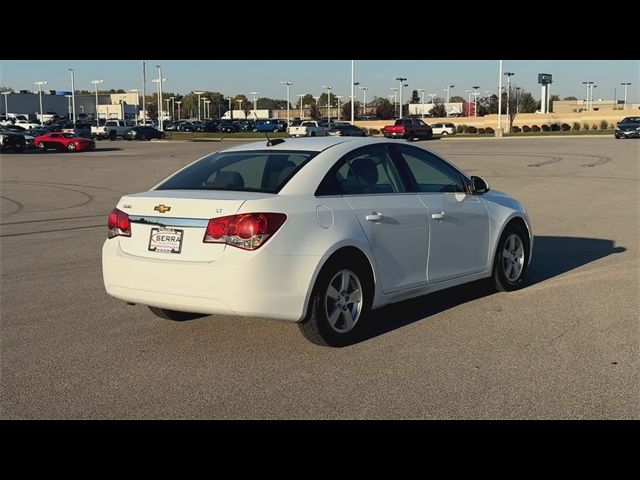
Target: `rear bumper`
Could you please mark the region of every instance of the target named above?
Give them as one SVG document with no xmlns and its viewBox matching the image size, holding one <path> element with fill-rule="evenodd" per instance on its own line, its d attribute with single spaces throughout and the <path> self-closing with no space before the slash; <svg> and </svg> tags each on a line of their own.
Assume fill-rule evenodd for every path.
<svg viewBox="0 0 640 480">
<path fill-rule="evenodd" d="M 227 246 L 225 251 L 215 262 L 190 262 L 149 259 L 126 254 L 120 247 L 116 238 L 105 241 L 102 253 L 103 279 L 107 294 L 125 301 L 174 310 L 198 313 L 272 318 L 290 321 L 299 321 L 304 317 L 306 301 L 315 270 L 321 258 L 316 256 L 274 255 L 264 251 L 247 252 Z"/>
</svg>

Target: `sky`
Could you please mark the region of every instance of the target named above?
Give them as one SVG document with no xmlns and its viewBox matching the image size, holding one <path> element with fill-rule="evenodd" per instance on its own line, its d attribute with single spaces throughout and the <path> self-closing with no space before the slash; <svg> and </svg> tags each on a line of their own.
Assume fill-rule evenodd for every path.
<svg viewBox="0 0 640 480">
<path fill-rule="evenodd" d="M 258 97 L 286 98 L 286 88 L 280 81 L 291 81 L 290 100 L 295 104 L 298 94 L 310 93 L 315 96 L 324 92 L 323 85 L 332 85 L 331 95 L 350 96 L 351 60 L 146 60 L 147 74 L 147 95 L 156 91 L 151 79 L 158 76 L 157 63 L 163 67 L 164 91 L 184 94 L 196 90 L 221 91 L 225 96 L 243 94 L 252 99 L 250 91 L 259 91 Z M 409 99 L 412 90 L 422 88 L 441 97 L 446 97 L 444 90 L 447 85 L 455 85 L 450 95 L 462 95 L 467 98 L 466 90 L 478 85 L 479 91 L 498 90 L 498 60 L 356 60 L 356 81 L 367 88 L 367 100 L 392 94 L 391 87 L 398 87 L 397 77 L 407 78 L 408 87 L 403 99 Z M 629 82 L 627 102 L 640 104 L 640 61 L 626 60 L 548 60 L 503 60 L 503 72 L 513 72 L 512 83 L 532 93 L 535 98 L 540 98 L 540 88 L 537 84 L 537 73 L 549 73 L 553 75 L 552 94 L 585 98 L 584 81 L 594 81 L 597 86 L 594 90 L 593 99 L 613 99 L 615 93 L 618 99 L 623 99 L 624 89 L 619 83 Z M 92 79 L 105 80 L 100 89 L 140 89 L 142 82 L 142 61 L 128 60 L 117 61 L 111 60 L 34 61 L 2 60 L 0 64 L 0 86 L 9 86 L 17 90 L 37 90 L 34 81 L 49 81 L 44 89 L 71 90 L 70 68 L 74 68 L 76 89 L 93 90 Z M 356 94 L 361 101 L 363 92 L 359 89 Z"/>
</svg>

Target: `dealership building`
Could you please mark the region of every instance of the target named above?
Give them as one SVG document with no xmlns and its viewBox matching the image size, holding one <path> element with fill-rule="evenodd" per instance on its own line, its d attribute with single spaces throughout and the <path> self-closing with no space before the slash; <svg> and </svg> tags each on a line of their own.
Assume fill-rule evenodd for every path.
<svg viewBox="0 0 640 480">
<path fill-rule="evenodd" d="M 120 93 L 115 94 L 98 94 L 98 117 L 106 119 L 110 118 L 117 119 L 135 119 L 138 112 L 138 97 L 136 93 Z M 3 98 L 0 99 L 0 111 L 4 114 L 8 113 L 28 115 L 32 119 L 40 112 L 39 94 L 23 90 L 18 93 L 2 93 Z M 70 91 L 52 91 L 42 92 L 42 113 L 54 113 L 58 115 L 72 117 L 72 96 Z M 96 96 L 92 94 L 75 94 L 75 102 L 76 118 L 95 118 L 96 112 Z"/>
</svg>

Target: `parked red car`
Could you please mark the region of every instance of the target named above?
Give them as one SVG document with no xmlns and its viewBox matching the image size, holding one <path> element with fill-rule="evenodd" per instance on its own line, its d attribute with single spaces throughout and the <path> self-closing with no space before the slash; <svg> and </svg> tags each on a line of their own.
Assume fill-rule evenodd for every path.
<svg viewBox="0 0 640 480">
<path fill-rule="evenodd" d="M 429 125 L 425 124 L 422 120 L 414 118 L 405 118 L 401 119 L 396 119 L 394 126 L 385 126 L 382 132 L 385 137 L 390 138 L 405 138 L 409 140 L 416 138 L 422 138 L 431 139 L 433 134 L 432 129 Z"/>
<path fill-rule="evenodd" d="M 38 149 L 43 150 L 52 149 L 63 150 L 65 149 L 71 152 L 87 150 L 95 148 L 95 142 L 90 139 L 79 137 L 77 135 L 73 134 L 58 132 L 50 132 L 44 135 L 38 136 L 34 139 L 34 144 Z"/>
</svg>

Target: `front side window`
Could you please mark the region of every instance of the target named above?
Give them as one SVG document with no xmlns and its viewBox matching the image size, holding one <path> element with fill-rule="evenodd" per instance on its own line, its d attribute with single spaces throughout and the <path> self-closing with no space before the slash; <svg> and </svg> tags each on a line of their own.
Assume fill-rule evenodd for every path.
<svg viewBox="0 0 640 480">
<path fill-rule="evenodd" d="M 394 145 L 400 155 L 406 164 L 409 170 L 415 179 L 417 192 L 439 193 L 446 192 L 465 192 L 465 186 L 459 172 L 453 167 L 436 156 L 425 150 L 419 148 L 403 145 Z"/>
<path fill-rule="evenodd" d="M 402 183 L 399 175 L 394 166 L 385 145 L 376 145 L 360 148 L 348 154 L 340 160 L 336 164 L 327 174 L 316 191 L 316 195 L 351 195 L 374 194 L 391 194 L 407 191 Z"/>
<path fill-rule="evenodd" d="M 217 190 L 250 191 L 269 193 L 276 193 L 318 152 L 276 151 L 252 151 L 242 152 L 214 153 L 187 167 L 164 182 L 155 189 L 159 190 Z"/>
</svg>

